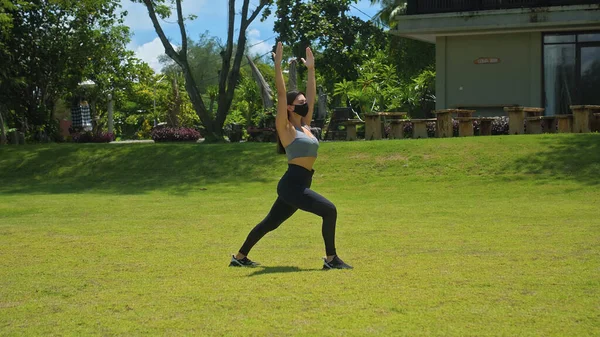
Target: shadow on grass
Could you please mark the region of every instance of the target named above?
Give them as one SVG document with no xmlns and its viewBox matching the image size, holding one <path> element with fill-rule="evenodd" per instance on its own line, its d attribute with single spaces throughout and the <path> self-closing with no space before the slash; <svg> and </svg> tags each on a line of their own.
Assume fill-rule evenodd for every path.
<svg viewBox="0 0 600 337">
<path fill-rule="evenodd" d="M 589 185 L 600 185 L 600 134 L 578 134 L 576 135 L 560 135 L 550 136 L 541 140 L 544 150 L 524 157 L 518 158 L 505 167 L 506 172 L 526 174 L 532 174 L 540 176 L 546 176 L 553 179 L 563 179 L 574 180 Z"/>
<path fill-rule="evenodd" d="M 276 266 L 272 267 L 256 267 L 261 269 L 259 270 L 258 270 L 248 275 L 248 277 L 257 276 L 267 274 L 282 273 L 301 272 L 305 272 L 322 271 L 322 269 L 302 269 L 298 267 L 294 266 Z"/>
<path fill-rule="evenodd" d="M 103 192 L 122 194 L 139 194 L 155 190 L 164 190 L 172 193 L 183 194 L 193 190 L 199 190 L 208 185 L 220 183 L 235 184 L 254 181 L 259 182 L 272 181 L 274 176 L 278 177 L 284 172 L 278 168 L 285 166 L 285 157 L 275 153 L 275 145 L 268 143 L 237 143 L 235 144 L 62 144 L 32 145 L 0 148 L 0 176 L 2 180 L 0 192 L 9 193 L 70 193 Z"/>
</svg>

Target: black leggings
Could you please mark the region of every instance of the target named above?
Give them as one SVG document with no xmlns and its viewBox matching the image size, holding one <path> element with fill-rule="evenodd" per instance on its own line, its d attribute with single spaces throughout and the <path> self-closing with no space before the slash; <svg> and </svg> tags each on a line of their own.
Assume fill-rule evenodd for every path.
<svg viewBox="0 0 600 337">
<path fill-rule="evenodd" d="M 334 204 L 322 196 L 310 189 L 314 170 L 310 171 L 298 165 L 289 164 L 288 169 L 279 182 L 277 188 L 278 197 L 267 216 L 257 225 L 252 229 L 243 245 L 239 251 L 242 254 L 247 255 L 255 244 L 267 233 L 277 228 L 299 209 L 315 214 L 323 218 L 322 229 L 322 234 L 325 244 L 326 252 L 327 256 L 336 255 L 335 242 L 335 231 L 337 215 L 337 211 Z"/>
</svg>

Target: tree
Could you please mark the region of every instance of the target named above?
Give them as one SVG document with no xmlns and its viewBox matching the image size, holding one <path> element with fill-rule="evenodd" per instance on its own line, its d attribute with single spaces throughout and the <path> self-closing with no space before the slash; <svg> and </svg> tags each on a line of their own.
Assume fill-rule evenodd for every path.
<svg viewBox="0 0 600 337">
<path fill-rule="evenodd" d="M 8 39 L 9 34 L 8 33 L 12 27 L 12 16 L 7 11 L 15 9 L 13 5 L 10 0 L 0 0 L 0 59 L 4 60 L 8 58 L 10 54 L 6 48 L 4 40 Z M 7 139 L 6 134 L 5 124 L 3 116 L 6 110 L 5 105 L 0 102 L 0 145 L 5 144 Z M 5 66 L 0 69 L 0 89 L 2 86 L 2 82 L 6 80 L 7 73 Z"/>
<path fill-rule="evenodd" d="M 200 93 L 205 94 L 208 88 L 214 86 L 218 86 L 219 80 L 219 72 L 222 66 L 221 52 L 224 47 L 220 39 L 209 35 L 209 31 L 201 34 L 196 41 L 188 38 L 188 50 L 187 57 L 193 77 Z M 178 72 L 183 74 L 183 72 L 177 63 L 176 63 L 168 56 L 163 54 L 159 57 L 159 61 L 164 65 L 163 72 Z"/>
<path fill-rule="evenodd" d="M 387 38 L 384 32 L 370 21 L 366 22 L 356 17 L 347 15 L 351 4 L 358 2 L 354 0 L 315 0 L 308 2 L 293 0 L 277 0 L 276 20 L 274 29 L 279 35 L 279 40 L 292 47 L 293 53 L 296 57 L 303 57 L 303 53 L 307 46 L 312 45 L 316 60 L 316 67 L 328 91 L 333 92 L 334 84 L 344 79 L 352 81 L 356 80 L 359 75 L 358 67 L 365 59 L 373 56 L 376 52 L 387 45 Z M 303 76 L 304 68 L 299 67 L 299 77 Z"/>
<path fill-rule="evenodd" d="M 125 50 L 129 35 L 129 29 L 121 25 L 124 18 L 116 13 L 120 5 L 118 0 L 88 0 L 79 2 L 57 1 L 20 0 L 7 9 L 7 13 L 12 17 L 12 26 L 0 49 L 8 53 L 0 85 L 0 102 L 4 102 L 10 112 L 6 118 L 8 124 L 25 131 L 50 134 L 57 131 L 57 124 L 52 115 L 57 101 L 75 92 L 80 82 L 89 78 L 111 87 L 109 74 L 119 68 L 123 60 L 133 55 Z"/>
<path fill-rule="evenodd" d="M 243 0 L 241 12 L 241 19 L 237 41 L 237 47 L 234 55 L 234 33 L 236 0 L 229 0 L 228 13 L 228 28 L 227 41 L 225 47 L 221 52 L 222 64 L 219 76 L 218 89 L 218 105 L 216 115 L 213 117 L 206 108 L 191 68 L 188 57 L 188 41 L 182 9 L 181 0 L 169 0 L 171 4 L 175 3 L 177 19 L 181 37 L 181 46 L 176 50 L 168 40 L 158 20 L 159 17 L 164 18 L 170 16 L 170 11 L 166 4 L 166 0 L 134 0 L 145 4 L 154 27 L 165 49 L 165 53 L 182 69 L 185 79 L 185 86 L 194 108 L 205 128 L 205 136 L 207 141 L 223 141 L 223 126 L 232 102 L 235 89 L 240 77 L 240 67 L 246 43 L 246 30 L 263 9 L 271 0 L 261 0 L 258 6 L 250 13 L 250 0 Z"/>
</svg>

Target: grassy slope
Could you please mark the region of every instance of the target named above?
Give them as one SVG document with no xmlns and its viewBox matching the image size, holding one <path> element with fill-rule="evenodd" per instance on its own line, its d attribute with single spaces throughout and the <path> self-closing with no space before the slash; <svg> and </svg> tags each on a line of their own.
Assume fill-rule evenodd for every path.
<svg viewBox="0 0 600 337">
<path fill-rule="evenodd" d="M 186 145 L 55 145 L 0 148 L 0 335 L 82 334 L 251 335 L 532 335 L 600 335 L 598 308 L 600 304 L 600 221 L 597 214 L 600 201 L 600 134 L 487 137 L 322 144 L 313 187 L 338 205 L 338 252 L 357 269 L 350 271 L 321 272 L 319 257 L 324 253 L 318 217 L 300 212 L 254 247 L 251 257 L 263 263 L 264 267 L 247 270 L 225 268 L 229 253 L 235 252 L 251 228 L 265 215 L 275 197 L 274 186 L 285 169 L 285 158 L 275 155 L 273 144 Z"/>
</svg>

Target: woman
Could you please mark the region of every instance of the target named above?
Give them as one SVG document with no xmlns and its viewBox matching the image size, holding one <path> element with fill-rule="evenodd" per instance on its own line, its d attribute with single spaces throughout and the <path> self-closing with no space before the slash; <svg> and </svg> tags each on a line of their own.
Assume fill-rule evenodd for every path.
<svg viewBox="0 0 600 337">
<path fill-rule="evenodd" d="M 310 128 L 316 92 L 314 57 L 310 48 L 306 49 L 306 59 L 301 59 L 308 69 L 307 96 L 299 92 L 286 93 L 285 85 L 281 67 L 283 51 L 282 43 L 278 42 L 274 55 L 278 101 L 276 119 L 276 128 L 281 144 L 285 149 L 288 160 L 288 169 L 279 182 L 277 188 L 278 197 L 267 216 L 257 226 L 252 229 L 243 245 L 237 254 L 232 256 L 230 266 L 240 267 L 260 265 L 247 257 L 253 246 L 266 234 L 275 229 L 299 209 L 316 214 L 323 218 L 322 231 L 327 255 L 324 259 L 323 269 L 353 269 L 337 256 L 335 245 L 335 232 L 337 213 L 336 207 L 328 200 L 310 189 L 313 173 L 313 165 L 316 159 L 319 142 L 311 133 Z"/>
</svg>

